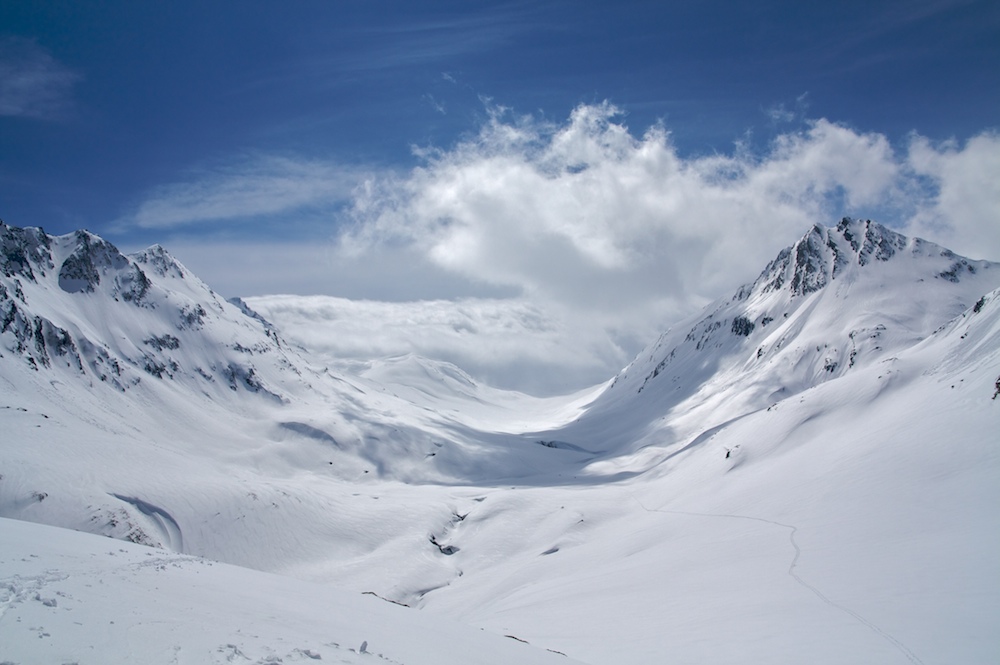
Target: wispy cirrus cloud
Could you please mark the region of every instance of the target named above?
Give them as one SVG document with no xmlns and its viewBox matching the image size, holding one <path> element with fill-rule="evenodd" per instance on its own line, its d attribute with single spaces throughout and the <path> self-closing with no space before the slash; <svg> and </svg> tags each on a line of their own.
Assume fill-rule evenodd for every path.
<svg viewBox="0 0 1000 665">
<path fill-rule="evenodd" d="M 250 155 L 233 159 L 225 165 L 193 171 L 185 181 L 160 186 L 147 193 L 141 202 L 118 221 L 118 228 L 168 229 L 203 225 L 218 225 L 299 213 L 309 210 L 330 215 L 349 198 L 359 176 L 353 170 L 330 162 L 268 155 Z"/>
<path fill-rule="evenodd" d="M 407 75 L 417 68 L 436 65 L 451 66 L 465 58 L 508 48 L 524 34 L 553 28 L 542 17 L 536 6 L 528 3 L 465 11 L 461 17 L 418 18 L 414 16 L 390 17 L 376 25 L 347 23 L 335 29 L 331 37 L 336 47 L 304 54 L 253 73 L 246 85 L 252 87 L 282 85 L 291 79 L 306 81 L 311 87 L 326 89 L 361 82 L 369 86 L 375 78 L 383 76 Z M 452 74 L 445 74 L 444 79 L 454 81 Z"/>
<path fill-rule="evenodd" d="M 0 37 L 0 116 L 24 117 L 48 120 L 60 119 L 68 112 L 72 105 L 73 86 L 83 77 L 58 61 L 45 49 L 32 40 L 16 37 Z"/>
</svg>

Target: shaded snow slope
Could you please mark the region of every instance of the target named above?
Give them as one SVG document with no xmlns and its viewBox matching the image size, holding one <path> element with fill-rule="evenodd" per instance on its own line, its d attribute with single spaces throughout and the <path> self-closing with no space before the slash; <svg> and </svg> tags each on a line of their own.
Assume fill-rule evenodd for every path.
<svg viewBox="0 0 1000 665">
<path fill-rule="evenodd" d="M 4 228 L 0 301 L 0 516 L 67 527 L 381 596 L 593 663 L 953 663 L 995 663 L 1000 581 L 995 563 L 1000 546 L 1000 449 L 996 447 L 1000 396 L 1000 269 L 869 223 L 846 220 L 832 229 L 815 228 L 773 262 L 756 281 L 664 335 L 608 385 L 560 400 L 538 400 L 477 385 L 455 367 L 411 356 L 376 361 L 349 374 L 319 367 L 246 308 L 220 300 L 159 248 L 126 258 L 93 236 L 48 237 L 37 230 Z M 223 638 L 254 662 L 272 653 L 289 661 L 324 647 L 304 627 L 293 643 Z M 19 648 L 15 661 L 33 662 L 47 643 L 5 619 L 0 622 Z M 36 569 L 0 573 L 18 608 L 45 613 L 52 608 L 13 590 Z M 301 582 L 288 581 L 296 597 L 268 615 L 281 623 L 313 604 Z M 152 643 L 174 648 L 168 623 L 158 632 L 145 622 Z M 261 387 L 227 379 L 229 363 L 238 363 Z M 181 328 L 184 313 L 201 306 L 200 325 Z M 257 622 L 253 597 L 240 621 Z M 205 570 L 207 565 L 183 558 L 179 568 Z M 142 599 L 122 589 L 124 600 L 145 609 Z M 338 643 L 356 649 L 365 634 Z M 331 649 L 329 659 L 358 655 Z M 46 626 L 40 613 L 27 626 Z"/>
</svg>

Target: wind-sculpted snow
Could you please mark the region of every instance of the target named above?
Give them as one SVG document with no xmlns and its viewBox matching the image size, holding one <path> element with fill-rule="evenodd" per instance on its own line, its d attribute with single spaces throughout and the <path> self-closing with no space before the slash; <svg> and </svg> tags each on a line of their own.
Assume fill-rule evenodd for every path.
<svg viewBox="0 0 1000 665">
<path fill-rule="evenodd" d="M 70 564 L 68 550 L 91 548 L 78 542 L 46 549 L 23 533 L 5 530 L 25 553 L 4 560 L 0 578 L 0 662 L 83 662 L 91 652 L 122 662 L 228 661 L 441 662 L 530 662 L 474 640 L 466 647 L 389 650 L 393 629 L 377 635 L 370 623 L 330 624 L 330 617 L 354 617 L 356 605 L 318 600 L 304 580 L 335 585 L 395 611 L 434 613 L 480 627 L 512 646 L 534 645 L 594 664 L 643 662 L 993 663 L 1000 590 L 994 559 L 1000 544 L 1000 461 L 994 435 L 1000 403 L 1000 264 L 968 259 L 869 222 L 845 220 L 833 228 L 816 227 L 775 258 L 757 279 L 665 333 L 610 382 L 565 398 L 536 399 L 479 385 L 457 367 L 409 355 L 332 371 L 285 343 L 277 329 L 243 304 L 223 301 L 159 246 L 128 257 L 88 233 L 51 238 L 39 230 L 2 227 L 3 265 L 0 288 L 0 515 L 104 535 L 108 557 Z M 165 549 L 297 578 L 260 578 Z M 90 594 L 94 576 L 113 586 L 121 613 Z M 78 612 L 86 604 L 98 612 L 100 631 Z M 145 554 L 120 540 L 156 547 Z"/>
</svg>

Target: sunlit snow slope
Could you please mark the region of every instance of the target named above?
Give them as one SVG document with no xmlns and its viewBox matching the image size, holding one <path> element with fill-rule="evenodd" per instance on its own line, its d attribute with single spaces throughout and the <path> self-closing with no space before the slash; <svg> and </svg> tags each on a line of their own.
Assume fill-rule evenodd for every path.
<svg viewBox="0 0 1000 665">
<path fill-rule="evenodd" d="M 567 657 L 527 646 L 522 641 L 494 635 L 403 608 L 368 595 L 349 594 L 336 589 L 196 558 L 53 528 L 0 518 L 0 635 L 4 662 L 43 663 L 242 663 L 329 662 L 347 664 L 384 663 L 404 665 L 446 665 L 527 663 L 572 665 Z"/>
<path fill-rule="evenodd" d="M 128 257 L 89 233 L 51 237 L 36 229 L 0 228 L 0 516 L 63 526 L 381 596 L 593 663 L 954 663 L 996 663 L 1000 622 L 1000 456 L 997 433 L 1000 410 L 1000 264 L 971 260 L 865 221 L 845 220 L 833 228 L 816 227 L 772 262 L 756 281 L 667 332 L 608 384 L 564 399 L 539 400 L 478 385 L 456 367 L 411 356 L 374 362 L 353 375 L 319 368 L 243 305 L 224 302 L 159 247 Z M 17 639 L 20 661 L 34 653 L 21 628 L 0 617 L 0 645 Z"/>
</svg>

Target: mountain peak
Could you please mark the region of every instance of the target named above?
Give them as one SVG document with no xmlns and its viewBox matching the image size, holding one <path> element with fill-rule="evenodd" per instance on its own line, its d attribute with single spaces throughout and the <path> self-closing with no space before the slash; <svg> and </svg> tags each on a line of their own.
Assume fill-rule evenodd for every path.
<svg viewBox="0 0 1000 665">
<path fill-rule="evenodd" d="M 59 286 L 68 293 L 83 292 L 93 292 L 101 280 L 101 274 L 109 270 L 120 271 L 129 265 L 128 260 L 110 243 L 86 230 L 79 230 L 71 234 L 72 242 L 75 245 L 61 265 L 59 272 Z"/>
<path fill-rule="evenodd" d="M 0 220 L 0 272 L 7 277 L 21 276 L 33 282 L 37 280 L 35 273 L 37 269 L 43 277 L 47 270 L 52 268 L 51 239 L 41 228 L 35 227 L 20 228 L 9 226 Z"/>
<path fill-rule="evenodd" d="M 133 260 L 150 268 L 150 270 L 161 277 L 165 277 L 169 276 L 181 279 L 185 278 L 185 269 L 161 244 L 154 244 L 146 249 L 130 255 Z"/>
<path fill-rule="evenodd" d="M 863 266 L 868 264 L 872 259 L 879 261 L 886 261 L 892 258 L 898 250 L 904 249 L 908 241 L 906 237 L 870 220 L 854 220 L 849 217 L 844 217 L 835 228 L 836 233 L 846 240 L 857 257 L 858 264 Z M 829 235 L 834 230 L 827 230 Z"/>
<path fill-rule="evenodd" d="M 599 418 L 629 402 L 628 394 L 642 393 L 652 422 L 673 408 L 686 413 L 703 409 L 709 418 L 721 395 L 751 412 L 848 373 L 882 362 L 923 339 L 973 305 L 982 294 L 996 288 L 1000 264 L 968 259 L 928 241 L 907 237 L 869 220 L 843 219 L 834 227 L 813 226 L 796 243 L 782 250 L 753 283 L 742 286 L 731 298 L 720 300 L 665 333 L 620 372 L 604 398 L 598 398 L 594 410 Z M 632 417 L 637 424 L 645 417 Z"/>
<path fill-rule="evenodd" d="M 8 350 L 34 370 L 68 368 L 76 378 L 92 385 L 101 382 L 123 391 L 137 385 L 144 375 L 198 386 L 201 391 L 223 388 L 252 392 L 280 400 L 279 394 L 266 389 L 258 367 L 281 368 L 269 374 L 274 378 L 295 363 L 285 358 L 276 332 L 260 319 L 223 303 L 209 287 L 196 278 L 186 279 L 188 271 L 159 244 L 127 257 L 105 239 L 84 230 L 53 237 L 38 228 L 19 228 L 4 225 L 0 227 L 0 358 Z"/>
<path fill-rule="evenodd" d="M 927 276 L 954 282 L 960 281 L 964 275 L 975 275 L 978 266 L 987 264 L 962 257 L 934 243 L 918 238 L 909 238 L 872 220 L 859 220 L 845 217 L 834 227 L 829 228 L 816 224 L 793 245 L 781 251 L 768 265 L 754 283 L 742 286 L 733 297 L 733 302 L 784 290 L 792 297 L 803 297 L 818 291 L 839 278 L 870 266 L 893 261 L 905 253 L 915 258 L 924 257 L 943 257 L 948 263 Z"/>
</svg>

